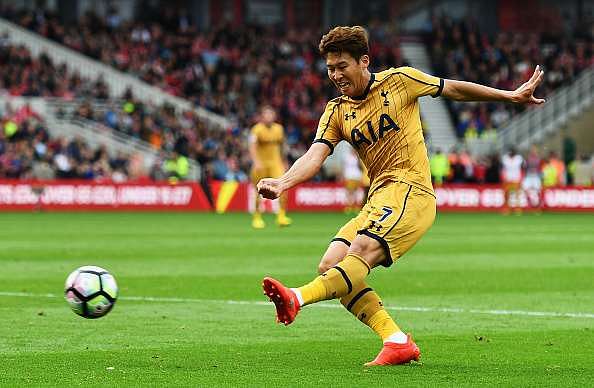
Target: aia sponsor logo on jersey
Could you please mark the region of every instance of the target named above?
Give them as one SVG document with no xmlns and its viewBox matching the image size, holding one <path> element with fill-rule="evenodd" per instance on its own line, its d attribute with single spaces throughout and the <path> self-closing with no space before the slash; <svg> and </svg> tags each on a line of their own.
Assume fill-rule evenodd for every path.
<svg viewBox="0 0 594 388">
<path fill-rule="evenodd" d="M 366 121 L 366 129 L 353 128 L 351 132 L 351 144 L 358 149 L 363 146 L 367 145 L 368 146 L 380 140 L 384 137 L 385 133 L 391 130 L 399 131 L 400 129 L 394 120 L 387 114 L 383 113 L 379 118 L 377 125 L 377 131 L 370 120 Z"/>
</svg>

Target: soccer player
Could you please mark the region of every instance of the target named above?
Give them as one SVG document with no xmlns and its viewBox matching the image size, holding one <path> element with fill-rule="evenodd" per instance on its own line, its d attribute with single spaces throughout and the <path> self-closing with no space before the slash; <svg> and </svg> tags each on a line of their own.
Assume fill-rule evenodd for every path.
<svg viewBox="0 0 594 388">
<path fill-rule="evenodd" d="M 302 307 L 319 301 L 338 298 L 344 307 L 383 339 L 383 348 L 375 359 L 365 365 L 395 365 L 419 359 L 420 351 L 410 335 L 404 334 L 384 308 L 379 296 L 367 285 L 366 278 L 372 269 L 380 266 L 389 267 L 415 244 L 433 223 L 436 211 L 436 201 L 431 182 L 429 163 L 421 129 L 418 98 L 427 95 L 434 97 L 442 96 L 459 101 L 495 101 L 534 104 L 542 104 L 545 100 L 534 98 L 533 92 L 543 79 L 543 71 L 537 66 L 531 79 L 513 91 L 500 90 L 468 82 L 440 79 L 409 67 L 394 68 L 373 74 L 368 69 L 370 62 L 367 32 L 361 26 L 347 27 L 340 26 L 333 29 L 321 38 L 319 49 L 326 62 L 329 77 L 342 95 L 330 101 L 319 122 L 315 140 L 309 149 L 282 177 L 262 179 L 257 186 L 260 194 L 267 198 L 276 198 L 288 189 L 313 177 L 339 141 L 346 140 L 355 148 L 369 172 L 371 184 L 367 201 L 360 213 L 341 228 L 330 244 L 319 265 L 319 276 L 309 283 L 298 288 L 287 288 L 279 281 L 266 276 L 263 281 L 264 292 L 276 306 L 277 321 L 287 325 L 293 322 Z"/>
<path fill-rule="evenodd" d="M 283 157 L 284 135 L 284 131 L 283 126 L 275 122 L 276 114 L 272 107 L 268 106 L 261 107 L 260 117 L 260 121 L 253 126 L 251 130 L 249 150 L 253 165 L 250 176 L 255 186 L 261 178 L 268 177 L 279 178 L 285 171 L 285 158 Z M 282 226 L 289 226 L 292 221 L 286 215 L 286 194 L 280 197 L 280 207 L 277 216 L 277 225 Z M 256 229 L 261 229 L 266 226 L 259 209 L 260 203 L 259 195 L 256 195 L 255 202 L 255 209 L 252 221 L 252 227 Z"/>
<path fill-rule="evenodd" d="M 360 204 L 357 197 L 358 190 L 364 187 L 366 179 L 364 176 L 360 163 L 360 159 L 352 147 L 348 147 L 344 155 L 342 166 L 343 167 L 342 174 L 343 181 L 346 191 L 346 202 L 345 213 L 355 212 L 356 214 L 360 209 Z"/>
<path fill-rule="evenodd" d="M 525 161 L 525 175 L 522 181 L 522 188 L 528 200 L 528 205 L 537 209 L 537 211 L 541 211 L 542 205 L 541 193 L 542 185 L 542 170 L 543 162 L 538 153 L 537 147 L 533 144 Z"/>
<path fill-rule="evenodd" d="M 515 148 L 511 147 L 508 153 L 502 156 L 502 170 L 503 186 L 505 193 L 505 203 L 503 209 L 504 214 L 508 214 L 510 208 L 514 209 L 518 214 L 521 210 L 518 196 L 522 179 L 522 171 L 524 164 L 524 160 L 522 156 L 516 152 Z M 512 196 L 514 197 L 514 201 L 512 201 Z"/>
</svg>

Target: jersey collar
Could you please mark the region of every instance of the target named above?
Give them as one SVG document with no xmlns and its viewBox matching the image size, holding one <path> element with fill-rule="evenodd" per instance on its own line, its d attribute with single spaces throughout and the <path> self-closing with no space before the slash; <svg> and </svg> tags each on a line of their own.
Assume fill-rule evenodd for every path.
<svg viewBox="0 0 594 388">
<path fill-rule="evenodd" d="M 375 80 L 375 74 L 373 73 L 371 73 L 370 79 L 365 90 L 364 90 L 363 94 L 359 95 L 360 96 L 351 97 L 351 99 L 356 100 L 364 100 L 367 96 L 373 83 Z"/>
</svg>

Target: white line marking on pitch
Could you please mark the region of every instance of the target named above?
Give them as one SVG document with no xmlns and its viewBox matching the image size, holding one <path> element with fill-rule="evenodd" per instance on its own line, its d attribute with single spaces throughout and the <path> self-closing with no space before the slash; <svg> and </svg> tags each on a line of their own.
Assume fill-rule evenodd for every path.
<svg viewBox="0 0 594 388">
<path fill-rule="evenodd" d="M 390 306 L 384 306 L 389 310 L 419 312 L 461 313 L 474 314 L 497 315 L 512 315 L 523 316 L 546 317 L 577 318 L 594 319 L 594 313 L 556 312 L 527 311 L 519 310 L 489 310 L 458 308 L 422 307 Z M 154 302 L 193 303 L 220 303 L 242 305 L 269 306 L 271 302 L 259 301 L 214 300 L 210 299 L 176 298 L 164 297 L 158 297 L 124 296 L 117 299 L 133 301 Z M 22 292 L 0 292 L 0 296 L 13 297 L 61 298 L 63 296 L 49 293 L 47 294 L 38 294 Z M 335 304 L 322 303 L 313 305 L 312 307 L 327 308 L 341 308 L 342 306 Z"/>
</svg>

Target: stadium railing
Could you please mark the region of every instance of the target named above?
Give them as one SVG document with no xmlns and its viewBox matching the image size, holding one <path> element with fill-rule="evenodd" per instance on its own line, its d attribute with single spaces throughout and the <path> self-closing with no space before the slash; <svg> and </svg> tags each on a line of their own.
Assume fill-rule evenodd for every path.
<svg viewBox="0 0 594 388">
<path fill-rule="evenodd" d="M 549 135 L 564 125 L 572 118 L 584 111 L 594 102 L 594 67 L 585 70 L 569 85 L 562 88 L 547 98 L 546 103 L 542 106 L 529 109 L 520 115 L 515 117 L 504 126 L 498 135 L 498 149 L 502 151 L 512 146 L 522 149 L 528 148 L 531 144 L 540 143 Z"/>
<path fill-rule="evenodd" d="M 82 101 L 65 101 L 60 99 L 32 97 L 17 97 L 5 95 L 0 95 L 0 103 L 4 105 L 7 101 L 14 109 L 27 103 L 37 112 L 42 115 L 47 125 L 48 131 L 54 136 L 62 136 L 68 138 L 81 137 L 90 145 L 94 147 L 105 145 L 110 153 L 115 152 L 122 152 L 126 154 L 132 154 L 136 153 L 142 155 L 143 167 L 147 172 L 159 158 L 159 152 L 151 147 L 149 143 L 112 129 L 105 125 L 78 117 L 73 117 L 67 112 L 73 112 Z M 201 179 L 201 167 L 195 160 L 189 160 L 190 168 L 189 174 L 187 179 L 197 181 Z"/>
<path fill-rule="evenodd" d="M 12 42 L 26 46 L 35 57 L 45 52 L 56 64 L 66 62 L 70 69 L 76 69 L 82 77 L 93 79 L 103 76 L 110 89 L 111 97 L 121 97 L 128 88 L 133 91 L 134 95 L 145 101 L 160 105 L 164 103 L 168 103 L 183 111 L 190 110 L 195 112 L 208 125 L 223 129 L 231 128 L 232 124 L 227 118 L 211 112 L 203 108 L 194 106 L 190 101 L 169 94 L 156 87 L 149 85 L 133 76 L 126 74 L 97 61 L 91 59 L 73 50 L 42 37 L 0 17 L 0 34 L 7 34 Z"/>
<path fill-rule="evenodd" d="M 61 135 L 70 137 L 75 136 L 82 136 L 86 142 L 94 146 L 105 145 L 112 150 L 120 151 L 126 154 L 138 153 L 143 156 L 143 166 L 147 172 L 159 158 L 159 152 L 155 150 L 146 142 L 120 132 L 114 130 L 102 124 L 92 121 L 80 118 L 63 119 L 53 118 L 52 120 L 56 125 L 57 130 Z M 190 170 L 186 179 L 193 181 L 199 181 L 201 178 L 201 168 L 195 160 L 189 159 Z M 51 120 L 48 124 L 52 124 Z"/>
</svg>

